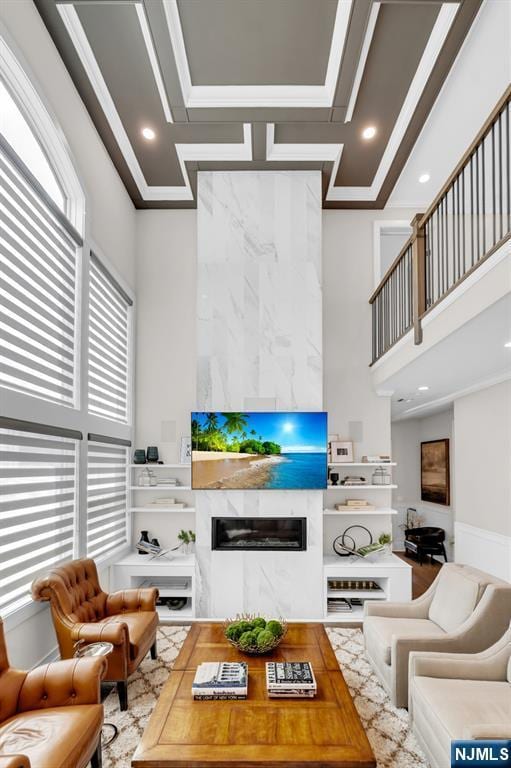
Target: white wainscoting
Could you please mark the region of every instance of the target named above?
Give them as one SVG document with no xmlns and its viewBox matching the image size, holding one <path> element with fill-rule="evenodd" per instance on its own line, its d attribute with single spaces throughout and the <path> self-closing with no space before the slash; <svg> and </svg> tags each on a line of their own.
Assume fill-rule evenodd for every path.
<svg viewBox="0 0 511 768">
<path fill-rule="evenodd" d="M 506 581 L 511 581 L 511 537 L 500 534 L 463 523 L 455 522 L 455 560 L 460 563 L 471 565 Z"/>
</svg>

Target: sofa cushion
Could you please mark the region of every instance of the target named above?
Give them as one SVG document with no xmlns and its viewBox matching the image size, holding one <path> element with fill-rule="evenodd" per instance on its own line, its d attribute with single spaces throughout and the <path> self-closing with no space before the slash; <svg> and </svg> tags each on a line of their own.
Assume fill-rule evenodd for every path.
<svg viewBox="0 0 511 768">
<path fill-rule="evenodd" d="M 391 656 L 392 640 L 393 636 L 406 637 L 428 637 L 443 636 L 444 632 L 438 625 L 428 619 L 391 618 L 375 616 L 369 616 L 364 619 L 364 634 L 366 638 L 366 645 L 371 655 L 377 653 L 387 665 L 391 665 Z"/>
<path fill-rule="evenodd" d="M 448 739 L 463 739 L 467 729 L 472 725 L 501 725 L 508 728 L 507 738 L 511 738 L 511 687 L 504 682 L 420 677 L 414 677 L 412 683 L 412 696 L 414 719 L 418 708 L 422 718 L 426 719 L 432 730 L 439 735 L 443 732 Z"/>
<path fill-rule="evenodd" d="M 454 568 L 444 568 L 441 573 L 429 610 L 429 619 L 434 622 L 446 632 L 452 632 L 467 620 L 473 612 L 486 586 L 471 574 Z"/>
<path fill-rule="evenodd" d="M 12 753 L 26 755 L 34 768 L 86 768 L 91 757 L 90 744 L 95 745 L 100 734 L 103 718 L 103 707 L 99 704 L 92 705 L 67 706 L 20 713 L 5 721 L 0 726 L 0 754 Z"/>
<path fill-rule="evenodd" d="M 511 682 L 511 655 L 509 656 L 507 667 L 507 679 L 510 684 Z"/>
<path fill-rule="evenodd" d="M 134 612 L 128 612 L 105 618 L 98 624 L 113 623 L 121 622 L 127 624 L 130 646 L 130 657 L 133 661 L 141 655 L 145 655 L 149 649 L 151 641 L 158 624 L 158 616 L 157 612 L 149 611 L 138 611 Z"/>
</svg>

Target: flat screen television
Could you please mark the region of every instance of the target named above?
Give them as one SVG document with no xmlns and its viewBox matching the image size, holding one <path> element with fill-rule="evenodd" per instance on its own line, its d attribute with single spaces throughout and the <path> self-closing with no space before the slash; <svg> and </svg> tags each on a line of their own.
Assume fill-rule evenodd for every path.
<svg viewBox="0 0 511 768">
<path fill-rule="evenodd" d="M 280 490 L 303 489 L 324 489 L 327 484 L 327 412 L 191 412 L 192 459 L 192 488 L 196 490 L 229 489 Z"/>
</svg>

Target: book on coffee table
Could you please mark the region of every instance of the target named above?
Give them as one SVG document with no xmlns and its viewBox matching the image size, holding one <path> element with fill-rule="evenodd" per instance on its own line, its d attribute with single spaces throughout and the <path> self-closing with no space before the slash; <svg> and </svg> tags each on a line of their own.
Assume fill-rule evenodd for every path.
<svg viewBox="0 0 511 768">
<path fill-rule="evenodd" d="M 195 700 L 211 700 L 246 699 L 248 692 L 248 668 L 246 662 L 204 662 L 197 667 L 194 680 L 192 684 L 192 695 Z"/>
<path fill-rule="evenodd" d="M 266 677 L 268 696 L 271 698 L 311 698 L 315 696 L 317 692 L 317 685 L 312 666 L 309 662 L 266 662 Z"/>
</svg>

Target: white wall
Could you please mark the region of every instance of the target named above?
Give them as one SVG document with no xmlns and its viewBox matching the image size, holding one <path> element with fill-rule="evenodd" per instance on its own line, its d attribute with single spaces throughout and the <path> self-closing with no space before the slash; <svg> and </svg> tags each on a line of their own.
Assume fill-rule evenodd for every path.
<svg viewBox="0 0 511 768">
<path fill-rule="evenodd" d="M 158 445 L 161 459 L 168 463 L 180 463 L 180 447 L 181 437 L 190 435 L 190 413 L 196 406 L 196 268 L 197 214 L 195 210 L 137 211 L 137 265 L 136 274 L 137 296 L 136 418 L 135 447 L 145 448 L 149 445 Z M 165 515 L 154 513 L 135 513 L 133 520 L 134 535 L 138 538 L 139 531 L 145 528 L 166 547 L 177 546 L 177 534 L 181 528 L 195 528 L 193 518 L 189 513 Z M 185 484 L 190 477 L 184 469 L 174 473 Z M 192 495 L 181 491 L 178 498 L 192 505 Z M 140 503 L 148 497 L 140 495 Z"/>
<path fill-rule="evenodd" d="M 404 532 L 400 527 L 405 521 L 407 507 L 414 507 L 423 519 L 421 524 L 442 527 L 446 532 L 446 548 L 449 561 L 453 559 L 454 502 L 453 464 L 454 446 L 453 433 L 453 414 L 452 407 L 421 419 L 408 419 L 392 423 L 392 455 L 397 464 L 394 474 L 398 489 L 393 492 L 393 507 L 400 513 L 392 519 L 393 527 L 394 550 L 404 550 Z M 450 442 L 451 486 L 451 500 L 450 507 L 421 501 L 420 465 L 421 461 L 421 442 L 447 438 Z"/>
<path fill-rule="evenodd" d="M 417 206 L 417 212 L 426 209 L 473 140 L 507 87 L 511 78 L 511 3 L 507 0 L 485 0 L 473 24 L 458 56 L 430 113 L 389 199 L 387 207 Z M 419 184 L 418 177 L 425 172 L 430 173 L 431 179 L 427 184 Z"/>
<path fill-rule="evenodd" d="M 350 422 L 362 422 L 362 437 L 354 444 L 355 462 L 365 454 L 390 451 L 390 398 L 377 396 L 373 388 L 370 365 L 371 357 L 371 309 L 368 300 L 373 291 L 373 223 L 388 218 L 410 221 L 415 213 L 410 210 L 395 212 L 346 210 L 346 211 L 323 211 L 323 286 L 324 405 L 329 414 L 329 431 L 350 439 Z"/>
<path fill-rule="evenodd" d="M 135 210 L 58 53 L 34 5 L 32 0 L 3 0 L 0 4 L 0 30 L 37 90 L 49 112 L 64 135 L 78 175 L 86 193 L 86 240 L 92 239 L 101 252 L 113 265 L 121 277 L 133 288 L 135 284 Z M 12 665 L 27 669 L 55 652 L 56 641 L 48 606 L 43 604 L 35 609 L 31 606 L 6 622 L 8 647 Z M 107 585 L 108 573 L 103 573 L 102 580 Z"/>
<path fill-rule="evenodd" d="M 455 438 L 454 475 L 456 506 L 456 560 L 480 567 L 505 579 L 511 580 L 511 380 L 459 399 L 454 404 L 454 432 Z"/>
</svg>

